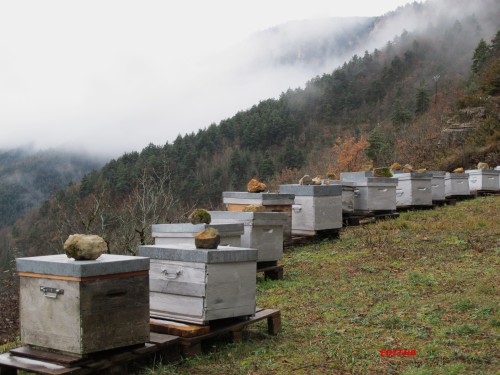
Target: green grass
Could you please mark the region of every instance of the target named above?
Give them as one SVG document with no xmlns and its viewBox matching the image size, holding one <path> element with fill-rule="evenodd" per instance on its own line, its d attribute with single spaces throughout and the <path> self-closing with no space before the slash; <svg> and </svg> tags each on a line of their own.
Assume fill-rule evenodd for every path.
<svg viewBox="0 0 500 375">
<path fill-rule="evenodd" d="M 404 212 L 399 219 L 344 229 L 339 240 L 327 240 L 304 246 L 298 246 L 287 250 L 284 259 L 285 279 L 277 281 L 258 279 L 258 305 L 267 308 L 281 309 L 283 331 L 276 337 L 267 335 L 265 322 L 249 326 L 240 345 L 225 341 L 211 342 L 201 356 L 183 362 L 164 371 L 149 369 L 148 374 L 233 374 L 314 374 L 318 373 L 421 374 L 494 374 L 500 371 L 498 341 L 500 324 L 498 278 L 498 254 L 500 250 L 500 198 L 484 197 L 426 211 Z M 416 356 L 398 357 L 380 357 L 381 349 L 415 349 Z"/>
</svg>

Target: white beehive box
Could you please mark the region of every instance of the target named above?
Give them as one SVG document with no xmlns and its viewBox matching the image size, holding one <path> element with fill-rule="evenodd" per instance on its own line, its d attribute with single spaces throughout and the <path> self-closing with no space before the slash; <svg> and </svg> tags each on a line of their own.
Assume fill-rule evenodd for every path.
<svg viewBox="0 0 500 375">
<path fill-rule="evenodd" d="M 337 180 L 325 180 L 325 184 L 336 185 L 342 185 L 342 210 L 343 214 L 350 214 L 354 212 L 354 191 L 356 187 L 356 183 L 352 182 Z"/>
<path fill-rule="evenodd" d="M 244 232 L 241 238 L 241 247 L 257 249 L 258 253 L 257 262 L 277 261 L 283 258 L 283 229 L 287 221 L 287 214 L 282 212 L 243 212 L 221 211 L 209 211 L 213 224 L 228 224 L 237 223 L 244 226 Z"/>
<path fill-rule="evenodd" d="M 348 172 L 346 173 L 341 173 L 341 180 L 346 181 L 355 182 L 356 186 L 354 192 L 354 209 L 355 213 L 361 213 L 379 211 L 392 211 L 396 210 L 396 193 L 397 179 L 393 178 L 377 177 L 372 177 L 372 172 Z"/>
<path fill-rule="evenodd" d="M 499 182 L 500 170 L 492 170 L 476 169 L 474 170 L 468 170 L 464 171 L 469 175 L 469 185 L 470 191 L 496 191 L 500 190 Z"/>
<path fill-rule="evenodd" d="M 20 279 L 20 314 L 21 340 L 26 344 L 40 348 L 80 357 L 90 353 L 149 342 L 149 258 L 104 254 L 95 261 L 75 261 L 62 254 L 56 255 L 22 258 L 16 259 L 17 269 Z"/>
<path fill-rule="evenodd" d="M 469 177 L 467 173 L 446 173 L 445 178 L 445 193 L 446 197 L 457 196 L 466 196 L 470 195 L 469 181 Z"/>
<path fill-rule="evenodd" d="M 219 245 L 226 246 L 232 246 L 237 247 L 241 246 L 241 237 L 244 232 L 244 228 L 242 224 L 232 223 L 234 224 L 218 224 L 214 223 L 208 224 L 200 224 L 183 223 L 179 224 L 156 224 L 152 225 L 152 235 L 156 244 L 159 245 L 195 244 L 195 235 L 209 227 L 216 229 L 219 233 L 221 241 Z"/>
<path fill-rule="evenodd" d="M 293 194 L 295 197 L 295 203 L 292 208 L 292 233 L 299 235 L 314 235 L 316 231 L 324 230 L 337 229 L 342 227 L 342 186 L 338 185 L 307 185 L 292 184 L 288 185 L 280 185 L 280 194 Z"/>
<path fill-rule="evenodd" d="M 397 178 L 398 182 L 396 189 L 396 206 L 399 207 L 424 206 L 432 206 L 432 183 L 431 185 L 432 175 L 429 173 L 415 173 L 411 172 L 409 173 L 395 173 L 393 178 Z"/>
<path fill-rule="evenodd" d="M 256 270 L 257 250 L 253 249 L 236 247 L 220 247 L 216 249 L 197 249 L 193 246 L 187 245 L 151 245 L 139 247 L 139 255 L 151 258 L 150 273 L 150 313 L 151 317 L 170 319 L 187 323 L 205 324 L 214 320 L 229 318 L 250 316 L 255 313 L 256 303 Z"/>
<path fill-rule="evenodd" d="M 230 192 L 223 192 L 223 203 L 225 204 L 228 211 L 241 212 L 248 205 L 262 205 L 267 212 L 283 212 L 287 214 L 287 221 L 283 230 L 283 239 L 285 243 L 291 243 L 292 231 L 291 233 L 292 223 L 292 206 L 294 203 L 294 194 L 266 193 L 231 192 Z"/>
<path fill-rule="evenodd" d="M 432 198 L 433 202 L 440 202 L 445 200 L 445 182 L 444 180 L 445 176 L 445 172 L 443 171 L 433 171 L 429 172 L 432 176 L 431 183 Z"/>
</svg>

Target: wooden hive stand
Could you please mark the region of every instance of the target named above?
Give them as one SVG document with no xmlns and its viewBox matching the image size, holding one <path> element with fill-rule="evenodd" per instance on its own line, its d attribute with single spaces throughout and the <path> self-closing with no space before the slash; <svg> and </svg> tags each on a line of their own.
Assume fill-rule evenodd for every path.
<svg viewBox="0 0 500 375">
<path fill-rule="evenodd" d="M 90 354 L 83 358 L 79 358 L 37 349 L 27 346 L 14 349 L 7 353 L 0 355 L 0 375 L 15 375 L 18 370 L 45 375 L 75 374 L 80 375 L 101 373 L 102 374 L 129 374 L 129 364 L 134 361 L 147 358 L 152 355 L 159 355 L 164 363 L 172 363 L 180 360 L 180 344 L 179 337 L 175 336 L 151 332 L 150 341 L 146 344 L 111 350 Z"/>
<path fill-rule="evenodd" d="M 227 319 L 211 322 L 211 325 L 203 325 L 185 324 L 173 321 L 158 319 L 151 319 L 150 323 L 152 332 L 163 332 L 178 335 L 181 347 L 182 355 L 186 357 L 191 357 L 201 353 L 201 344 L 207 340 L 229 334 L 233 342 L 241 342 L 244 329 L 252 324 L 262 320 L 267 319 L 267 329 L 269 334 L 274 335 L 278 334 L 281 329 L 281 315 L 279 310 L 257 308 L 256 314 L 243 321 L 241 318 Z"/>
</svg>

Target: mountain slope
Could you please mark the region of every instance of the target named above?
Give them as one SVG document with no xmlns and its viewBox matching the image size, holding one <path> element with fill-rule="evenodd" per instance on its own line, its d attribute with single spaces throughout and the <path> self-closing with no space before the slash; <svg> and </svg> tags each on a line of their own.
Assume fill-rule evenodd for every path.
<svg viewBox="0 0 500 375">
<path fill-rule="evenodd" d="M 379 165 L 394 161 L 441 169 L 450 149 L 439 146 L 439 138 L 448 118 L 456 112 L 456 104 L 466 93 L 484 97 L 478 84 L 478 77 L 471 74 L 472 57 L 481 38 L 490 41 L 495 35 L 486 33 L 484 25 L 489 25 L 492 15 L 499 15 L 500 5 L 495 4 L 487 13 L 478 8 L 455 19 L 451 11 L 449 17 L 439 14 L 439 18 L 427 20 L 428 32 L 404 32 L 381 48 L 360 57 L 356 55 L 332 73 L 314 77 L 304 87 L 282 93 L 278 99 L 267 99 L 232 117 L 194 133 L 178 137 L 174 142 L 161 145 L 151 144 L 140 152 L 130 152 L 83 177 L 81 183 L 58 193 L 48 202 L 5 235 L 4 246 L 26 254 L 40 254 L 39 242 L 44 244 L 43 252 L 60 252 L 64 241 L 70 233 L 94 233 L 102 235 L 109 243 L 113 253 L 135 253 L 138 244 L 151 242 L 151 223 L 183 221 L 193 207 L 220 208 L 222 191 L 244 189 L 248 179 L 255 176 L 265 180 L 273 190 L 279 183 L 294 182 L 305 173 L 313 175 L 342 171 L 359 167 L 346 159 L 346 145 L 363 146 L 363 154 Z M 485 120 L 494 130 L 498 125 L 497 96 L 491 95 Z M 498 152 L 490 155 L 492 163 L 498 161 Z M 493 2 L 485 0 L 473 3 L 478 6 Z M 469 167 L 465 159 L 460 166 Z"/>
<path fill-rule="evenodd" d="M 13 224 L 18 217 L 36 207 L 49 198 L 51 194 L 60 189 L 64 188 L 70 183 L 77 183 L 83 175 L 102 166 L 104 162 L 88 156 L 53 150 L 35 152 L 25 149 L 16 149 L 7 151 L 0 151 L 0 229 Z"/>
</svg>

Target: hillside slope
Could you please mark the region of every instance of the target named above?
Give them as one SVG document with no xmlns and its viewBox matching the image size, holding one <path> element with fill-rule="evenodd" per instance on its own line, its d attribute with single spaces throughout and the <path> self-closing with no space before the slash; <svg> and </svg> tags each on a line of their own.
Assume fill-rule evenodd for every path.
<svg viewBox="0 0 500 375">
<path fill-rule="evenodd" d="M 41 151 L 37 152 L 25 149 L 16 149 L 7 151 L 0 151 L 0 230 L 15 223 L 16 219 L 34 208 L 38 207 L 56 191 L 64 188 L 70 183 L 76 183 L 87 173 L 102 166 L 105 163 L 89 155 L 77 154 L 54 150 Z"/>
<path fill-rule="evenodd" d="M 459 166 L 472 167 L 476 162 L 472 157 L 478 148 L 492 142 L 494 147 L 483 150 L 484 160 L 493 165 L 500 162 L 495 138 L 499 133 L 500 121 L 498 115 L 499 95 L 493 90 L 488 95 L 483 80 L 496 87 L 498 55 L 489 56 L 481 71 L 471 72 L 473 58 L 482 38 L 488 43 L 487 51 L 498 51 L 498 36 L 486 33 L 495 15 L 500 15 L 500 3 L 483 0 L 463 7 L 461 14 L 438 12 L 438 19 L 429 18 L 426 31 L 404 32 L 379 50 L 353 57 L 340 68 L 312 79 L 304 87 L 282 93 L 279 99 L 267 99 L 232 117 L 194 133 L 178 137 L 174 142 L 161 145 L 150 144 L 140 152 L 131 152 L 84 176 L 80 184 L 73 185 L 55 195 L 40 208 L 0 236 L 3 253 L 34 254 L 60 252 L 67 236 L 72 233 L 93 233 L 101 235 L 109 242 L 112 252 L 135 254 L 138 243 L 151 243 L 151 223 L 183 221 L 195 206 L 220 209 L 222 192 L 228 190 L 243 190 L 249 178 L 258 177 L 268 183 L 270 189 L 276 189 L 279 183 L 295 182 L 304 174 L 316 175 L 358 169 L 362 163 L 371 159 L 375 165 L 387 165 L 394 161 L 435 169 L 446 169 Z M 457 102 L 460 107 L 483 106 L 485 116 L 479 121 L 477 138 L 470 141 L 471 149 L 464 154 L 464 147 L 440 143 L 441 130 L 448 126 L 447 121 L 458 112 Z M 432 13 L 434 2 L 429 2 L 420 8 L 427 15 Z M 352 150 L 357 150 L 358 159 L 353 160 Z M 438 4 L 450 4 L 447 0 Z"/>
</svg>

